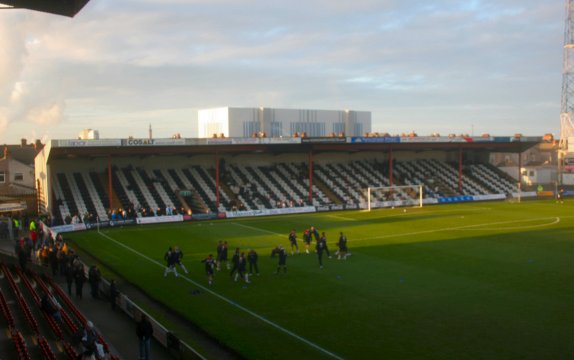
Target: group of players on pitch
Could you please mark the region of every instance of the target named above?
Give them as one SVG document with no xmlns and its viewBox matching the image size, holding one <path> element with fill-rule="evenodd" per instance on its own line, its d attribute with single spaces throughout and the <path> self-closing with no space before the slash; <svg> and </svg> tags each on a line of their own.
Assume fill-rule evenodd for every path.
<svg viewBox="0 0 574 360">
<path fill-rule="evenodd" d="M 230 277 L 234 278 L 234 281 L 241 279 L 246 283 L 250 283 L 249 276 L 253 274 L 259 276 L 258 261 L 258 254 L 254 249 L 250 249 L 246 255 L 238 246 L 229 262 L 228 259 L 228 242 L 220 240 L 217 245 L 217 254 L 214 258 L 212 253 L 201 262 L 205 264 L 205 269 L 208 279 L 208 284 L 212 284 L 215 271 L 219 271 L 224 267 L 230 271 Z M 323 269 L 323 254 L 326 254 L 328 258 L 332 257 L 327 245 L 327 241 L 325 232 L 319 233 L 316 227 L 312 226 L 303 232 L 303 240 L 305 247 L 305 253 L 310 255 L 310 248 L 314 237 L 316 243 L 314 251 L 317 255 L 320 268 Z M 172 248 L 170 247 L 164 256 L 167 265 L 164 274 L 164 278 L 169 272 L 173 272 L 177 278 L 179 275 L 176 268 L 176 264 L 187 274 L 187 270 L 182 262 L 183 254 L 181 250 L 177 247 Z M 275 274 L 287 273 L 287 251 L 281 244 L 272 250 L 271 257 L 278 256 L 278 265 Z M 335 255 L 339 259 L 345 260 L 349 255 L 346 236 L 341 231 L 337 244 L 338 250 Z M 299 254 L 299 248 L 297 242 L 297 234 L 294 229 L 290 231 L 288 238 L 291 248 L 291 255 Z M 247 271 L 247 264 L 249 264 L 249 271 Z"/>
</svg>

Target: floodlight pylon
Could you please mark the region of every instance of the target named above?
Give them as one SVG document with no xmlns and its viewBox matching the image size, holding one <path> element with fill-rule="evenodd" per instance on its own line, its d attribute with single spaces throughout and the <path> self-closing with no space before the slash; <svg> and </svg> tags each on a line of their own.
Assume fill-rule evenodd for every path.
<svg viewBox="0 0 574 360">
<path fill-rule="evenodd" d="M 566 0 L 566 14 L 564 40 L 563 67 L 562 98 L 561 96 L 561 134 L 560 141 L 562 142 L 567 139 L 568 136 L 574 136 L 574 71 L 574 0 Z"/>
<path fill-rule="evenodd" d="M 566 13 L 564 35 L 563 65 L 562 74 L 563 74 L 561 100 L 561 111 L 560 116 L 561 124 L 560 131 L 559 154 L 559 164 L 561 163 L 568 149 L 568 137 L 574 137 L 574 0 L 566 0 Z M 569 145 L 574 147 L 574 143 Z"/>
</svg>

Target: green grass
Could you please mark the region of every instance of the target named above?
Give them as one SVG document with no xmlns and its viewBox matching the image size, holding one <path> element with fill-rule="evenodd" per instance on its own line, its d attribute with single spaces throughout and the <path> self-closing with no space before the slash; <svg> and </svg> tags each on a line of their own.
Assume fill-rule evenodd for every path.
<svg viewBox="0 0 574 360">
<path fill-rule="evenodd" d="M 104 236 L 93 231 L 69 235 L 74 242 L 158 300 L 177 311 L 247 358 L 260 359 L 309 359 L 332 358 L 330 353 L 345 359 L 388 358 L 394 359 L 564 359 L 574 355 L 574 289 L 574 203 L 557 204 L 548 200 L 512 204 L 503 202 L 448 205 L 419 208 L 377 210 L 370 212 L 341 212 L 104 229 Z M 281 243 L 289 249 L 287 237 L 290 228 L 296 228 L 301 241 L 303 228 L 312 225 L 326 232 L 330 248 L 333 252 L 339 231 L 346 232 L 352 254 L 347 260 L 325 259 L 325 269 L 319 269 L 316 256 L 303 254 L 288 257 L 288 275 L 274 275 L 277 260 L 269 257 L 271 248 Z M 232 281 L 226 271 L 217 272 L 214 286 L 208 287 L 201 259 L 215 252 L 217 240 L 227 240 L 231 247 L 254 248 L 259 252 L 261 277 L 254 277 L 247 287 Z M 189 279 L 211 289 L 192 296 L 191 290 L 199 287 L 181 278 L 163 277 L 163 256 L 168 246 L 179 245 L 185 254 L 184 263 L 190 271 Z M 264 318 L 280 327 L 273 327 L 256 316 Z M 303 342 L 302 337 L 326 352 Z"/>
</svg>

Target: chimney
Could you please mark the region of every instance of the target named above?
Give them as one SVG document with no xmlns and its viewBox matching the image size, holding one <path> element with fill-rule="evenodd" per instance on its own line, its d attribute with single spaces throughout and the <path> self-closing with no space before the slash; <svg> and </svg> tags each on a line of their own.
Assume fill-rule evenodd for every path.
<svg viewBox="0 0 574 360">
<path fill-rule="evenodd" d="M 26 147 L 27 145 L 27 139 L 23 138 L 21 140 L 21 145 L 22 147 Z"/>
<path fill-rule="evenodd" d="M 34 145 L 35 150 L 36 152 L 40 152 L 43 149 L 44 145 L 44 143 L 43 145 L 40 139 L 36 139 Z"/>
</svg>

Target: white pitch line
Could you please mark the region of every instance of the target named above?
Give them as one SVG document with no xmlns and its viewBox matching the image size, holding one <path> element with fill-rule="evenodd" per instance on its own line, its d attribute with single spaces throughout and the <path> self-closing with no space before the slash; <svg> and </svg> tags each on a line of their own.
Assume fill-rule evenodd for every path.
<svg viewBox="0 0 574 360">
<path fill-rule="evenodd" d="M 460 210 L 445 210 L 441 211 L 425 212 L 425 211 L 406 213 L 401 213 L 383 216 L 378 219 L 383 219 L 402 216 L 424 215 L 436 213 L 444 213 L 455 212 L 460 213 Z M 253 230 L 274 235 L 284 238 L 287 235 L 247 225 L 237 222 L 231 222 L 228 224 L 231 224 Z M 358 221 L 362 221 L 362 220 L 347 218 L 335 215 L 325 215 L 328 217 L 334 217 L 347 220 Z M 471 211 L 481 211 L 490 210 L 490 208 L 479 207 L 481 208 L 465 209 Z M 383 236 L 381 237 L 375 237 L 360 239 L 354 240 L 356 241 L 375 239 L 390 237 L 394 236 Z M 420 232 L 412 233 L 413 234 L 420 234 Z M 372 221 L 372 219 L 368 219 L 367 221 Z M 406 236 L 412 234 L 403 234 Z M 433 230 L 428 232 L 434 232 Z M 396 236 L 401 236 L 400 234 Z"/>
<path fill-rule="evenodd" d="M 341 357 L 300 336 L 291 331 L 284 328 L 263 317 L 235 302 L 223 296 L 200 284 L 183 275 L 180 275 L 181 278 L 194 285 L 206 292 L 235 307 L 271 326 L 290 336 L 335 359 L 344 360 Z M 101 232 L 98 233 L 114 243 L 157 265 L 162 268 L 166 267 L 159 262 L 136 250 L 120 242 Z"/>
<path fill-rule="evenodd" d="M 254 230 L 261 232 L 262 232 L 279 236 L 283 238 L 284 237 L 286 237 L 286 235 L 263 229 L 243 224 L 236 222 L 232 222 L 231 224 Z"/>
<path fill-rule="evenodd" d="M 543 227 L 554 225 L 560 223 L 560 217 L 555 217 L 553 222 L 535 225 L 522 226 L 510 227 L 506 227 L 499 229 L 485 228 L 487 229 L 461 229 L 461 230 L 482 231 L 506 230 L 516 230 L 527 229 Z"/>
<path fill-rule="evenodd" d="M 490 226 L 509 224 L 516 223 L 537 221 L 544 220 L 559 219 L 557 216 L 556 218 L 552 217 L 550 218 L 546 217 L 544 218 L 539 218 L 524 220 L 518 220 L 498 222 L 479 224 L 469 225 L 457 227 L 453 227 L 438 229 L 426 230 L 422 231 L 405 233 L 397 234 L 384 235 L 372 237 L 355 239 L 353 242 L 360 241 L 400 237 L 416 235 L 441 232 L 446 231 L 471 229 L 475 227 Z M 551 224 L 545 224 L 545 226 L 553 225 L 555 222 Z"/>
<path fill-rule="evenodd" d="M 357 219 L 344 217 L 343 216 L 333 215 L 325 215 L 328 217 L 339 219 L 345 220 L 348 221 L 358 221 Z"/>
</svg>

